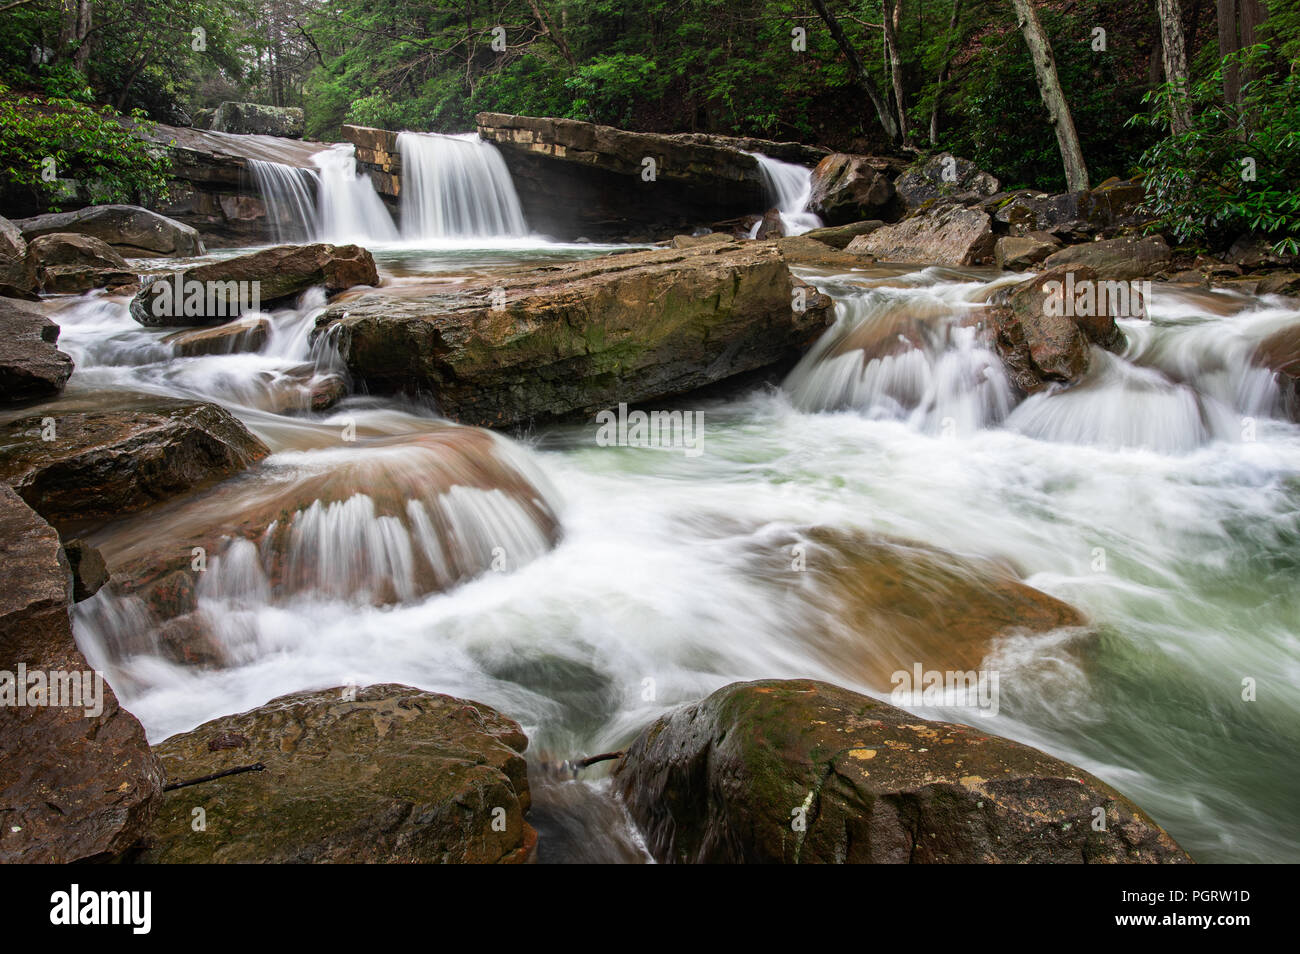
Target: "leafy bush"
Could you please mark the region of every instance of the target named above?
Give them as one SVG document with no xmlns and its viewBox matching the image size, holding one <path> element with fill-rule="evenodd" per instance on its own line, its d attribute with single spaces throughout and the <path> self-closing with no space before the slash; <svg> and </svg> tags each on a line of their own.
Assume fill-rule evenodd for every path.
<svg viewBox="0 0 1300 954">
<path fill-rule="evenodd" d="M 1300 252 L 1300 131 L 1295 118 L 1300 115 L 1300 79 L 1293 71 L 1278 75 L 1265 67 L 1268 49 L 1260 45 L 1242 58 L 1260 64 L 1259 79 L 1244 84 L 1240 106 L 1223 102 L 1223 65 L 1212 74 L 1192 84 L 1186 95 L 1192 116 L 1188 130 L 1173 132 L 1170 118 L 1174 92 L 1168 84 L 1149 92 L 1143 101 L 1154 107 L 1150 113 L 1133 117 L 1131 125 L 1157 128 L 1166 134 L 1142 155 L 1141 163 L 1146 175 L 1147 209 L 1157 217 L 1157 227 L 1170 230 L 1180 242 L 1222 246 L 1243 232 L 1261 233 L 1271 240 L 1277 252 Z"/>
<path fill-rule="evenodd" d="M 12 185 L 29 191 L 40 206 L 57 211 L 64 186 L 57 180 L 71 178 L 88 181 L 102 202 L 136 201 L 141 197 L 158 193 L 165 189 L 170 160 L 155 147 L 133 134 L 122 116 L 107 106 L 93 107 L 70 99 L 12 95 L 7 88 L 0 86 L 0 165 Z M 138 110 L 132 116 L 138 123 L 144 116 Z"/>
</svg>

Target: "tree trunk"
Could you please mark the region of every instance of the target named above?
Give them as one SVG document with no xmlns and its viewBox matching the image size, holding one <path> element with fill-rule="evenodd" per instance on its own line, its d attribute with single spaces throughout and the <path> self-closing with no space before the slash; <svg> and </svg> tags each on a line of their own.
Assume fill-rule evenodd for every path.
<svg viewBox="0 0 1300 954">
<path fill-rule="evenodd" d="M 890 141 L 897 142 L 899 137 L 898 128 L 885 100 L 865 69 L 864 65 L 851 45 L 835 17 L 830 13 L 823 0 L 811 0 L 813 6 L 827 26 L 828 30 L 848 62 L 855 78 L 872 103 L 879 121 Z"/>
<path fill-rule="evenodd" d="M 76 68 L 84 73 L 89 60 L 93 45 L 87 38 L 91 30 L 93 15 L 93 6 L 91 0 L 61 0 L 59 33 L 57 43 L 56 57 L 60 58 L 69 57 Z"/>
<path fill-rule="evenodd" d="M 938 119 L 943 91 L 949 75 L 953 47 L 960 14 L 961 0 L 953 0 L 952 14 L 950 19 L 948 33 L 945 43 L 945 50 L 941 67 L 939 72 L 930 120 L 929 139 L 932 145 L 937 143 L 938 133 Z"/>
<path fill-rule="evenodd" d="M 893 90 L 900 135 L 904 144 L 910 144 L 911 132 L 906 110 L 904 84 L 900 50 L 897 41 L 897 29 L 900 18 L 899 0 L 884 0 L 883 9 L 883 26 L 885 41 L 886 56 Z"/>
<path fill-rule="evenodd" d="M 528 4 L 535 18 L 541 27 L 543 32 L 551 37 L 557 48 L 570 67 L 574 67 L 576 63 L 574 56 L 563 36 L 549 21 L 544 15 L 536 0 L 528 0 Z"/>
<path fill-rule="evenodd" d="M 1216 0 L 1218 35 L 1218 50 L 1221 60 L 1240 49 L 1237 25 L 1237 0 Z M 1241 97 L 1241 82 L 1239 69 L 1237 63 L 1226 63 L 1223 67 L 1224 100 L 1227 105 L 1239 105 Z"/>
<path fill-rule="evenodd" d="M 1089 186 L 1087 169 L 1071 114 L 1061 86 L 1050 44 L 1029 0 L 1010 0 L 1017 15 L 1018 24 L 1030 51 L 1041 96 L 1055 130 L 1062 158 L 1068 189 L 1073 192 L 1087 190 Z"/>
<path fill-rule="evenodd" d="M 1240 18 L 1240 39 L 1242 48 L 1248 48 L 1260 42 L 1259 28 L 1265 21 L 1268 15 L 1267 10 L 1261 0 L 1239 0 Z M 1257 66 L 1252 63 L 1245 66 L 1242 71 L 1242 83 L 1256 82 L 1260 78 Z"/>
<path fill-rule="evenodd" d="M 1185 44 L 1179 0 L 1157 0 L 1160 21 L 1163 58 L 1166 80 L 1172 87 L 1170 108 L 1171 130 L 1176 134 L 1184 132 L 1190 127 L 1190 116 L 1188 102 L 1188 71 Z"/>
</svg>

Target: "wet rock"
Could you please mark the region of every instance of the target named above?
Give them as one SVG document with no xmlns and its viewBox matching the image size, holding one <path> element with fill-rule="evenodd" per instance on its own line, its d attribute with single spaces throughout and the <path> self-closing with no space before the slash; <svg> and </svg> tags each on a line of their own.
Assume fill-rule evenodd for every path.
<svg viewBox="0 0 1300 954">
<path fill-rule="evenodd" d="M 35 286 L 46 293 L 81 293 L 97 287 L 118 288 L 134 284 L 138 276 L 127 267 L 125 260 L 107 244 L 96 238 L 75 233 L 51 233 L 32 238 L 27 245 L 27 267 Z"/>
<path fill-rule="evenodd" d="M 268 339 L 271 326 L 267 318 L 259 316 L 249 316 L 218 326 L 174 333 L 164 338 L 163 343 L 171 345 L 177 356 L 188 357 L 253 352 L 259 351 Z"/>
<path fill-rule="evenodd" d="M 1167 833 L 1124 796 L 1087 772 L 1032 748 L 960 725 L 920 719 L 901 709 L 829 684 L 810 680 L 769 680 L 728 685 L 699 703 L 675 710 L 643 731 L 630 746 L 613 779 L 653 853 L 660 862 L 729 863 L 1184 863 L 1190 860 Z M 1092 828 L 1097 809 L 1104 811 L 1105 831 Z"/>
<path fill-rule="evenodd" d="M 1117 352 L 1125 346 L 1123 332 L 1116 326 L 1112 292 L 1124 295 L 1131 311 L 1137 310 L 1130 288 L 1124 283 L 1103 283 L 1092 268 L 1081 265 L 1060 265 L 996 294 L 985 319 L 1013 383 L 1026 394 L 1037 393 L 1052 384 L 1077 383 L 1090 368 L 1090 343 Z M 1091 298 L 1081 298 L 1084 289 L 1091 289 Z"/>
<path fill-rule="evenodd" d="M 265 767 L 166 793 L 140 861 L 148 863 L 310 863 L 333 862 L 424 863 L 515 863 L 530 860 L 537 836 L 523 818 L 531 803 L 523 752 L 528 742 L 519 725 L 485 705 L 394 684 L 347 690 L 338 688 L 283 696 L 247 713 L 219 718 L 157 745 L 156 751 L 171 782 L 259 763 Z M 205 808 L 207 831 L 193 831 L 191 810 L 196 803 Z"/>
<path fill-rule="evenodd" d="M 861 235 L 868 234 L 884 226 L 884 220 L 865 220 L 844 225 L 811 230 L 802 237 L 821 242 L 841 250 L 846 249 L 853 239 Z"/>
<path fill-rule="evenodd" d="M 805 235 L 777 239 L 776 245 L 787 262 L 797 265 L 832 268 L 861 268 L 875 262 L 871 256 L 854 254 L 813 239 Z"/>
<path fill-rule="evenodd" d="M 732 243 L 736 240 L 733 235 L 721 232 L 711 232 L 703 235 L 682 235 L 674 236 L 670 243 L 671 247 L 678 249 L 686 249 L 709 245 L 716 245 Z"/>
<path fill-rule="evenodd" d="M 240 102 L 223 102 L 217 108 L 210 121 L 210 127 L 213 131 L 246 135 L 251 134 L 301 139 L 305 130 L 304 110 L 298 107 L 280 107 Z"/>
<path fill-rule="evenodd" d="M 1128 236 L 1114 239 L 1083 243 L 1057 251 L 1044 260 L 1044 265 L 1049 269 L 1064 266 L 1086 266 L 1094 271 L 1099 280 L 1126 281 L 1149 278 L 1167 266 L 1171 258 L 1170 249 L 1163 238 L 1157 235 L 1148 237 Z"/>
<path fill-rule="evenodd" d="M 215 262 L 210 262 L 148 280 L 129 305 L 132 317 L 144 326 L 186 326 L 227 322 L 248 311 L 255 311 L 283 302 L 314 286 L 323 286 L 330 294 L 359 285 L 378 285 L 379 279 L 371 252 L 355 245 L 316 244 L 279 246 Z M 191 296 L 191 289 L 202 289 L 203 294 Z M 171 288 L 154 287 L 158 283 L 167 283 Z"/>
<path fill-rule="evenodd" d="M 981 170 L 968 160 L 962 159 L 945 152 L 934 155 L 904 171 L 894 182 L 895 191 L 908 212 L 912 212 L 922 208 L 926 203 L 942 198 L 950 198 L 960 202 L 975 202 L 999 192 L 1000 184 L 995 177 Z"/>
<path fill-rule="evenodd" d="M 98 549 L 81 539 L 75 539 L 64 543 L 64 552 L 71 569 L 73 586 L 72 596 L 74 602 L 80 602 L 89 598 L 99 591 L 109 578 L 108 570 L 102 555 Z"/>
<path fill-rule="evenodd" d="M 0 863 L 55 863 L 113 860 L 128 849 L 146 831 L 161 798 L 161 771 L 138 721 L 121 707 L 108 684 L 102 683 L 101 705 L 87 705 L 89 698 L 60 697 L 61 703 L 80 701 L 81 705 L 0 705 Z M 0 483 L 0 671 L 0 692 L 9 691 L 2 685 L 24 665 L 28 673 L 87 673 L 91 668 L 73 640 L 69 613 L 71 576 L 56 533 L 8 487 Z"/>
<path fill-rule="evenodd" d="M 1286 409 L 1295 420 L 1300 421 L 1300 324 L 1295 324 L 1281 329 L 1271 334 L 1259 344 L 1253 357 L 1254 364 L 1272 371 L 1276 376 Z"/>
<path fill-rule="evenodd" d="M 27 245 L 18 226 L 0 215 L 0 296 L 31 297 L 34 290 L 34 280 L 27 267 L 26 256 Z"/>
<path fill-rule="evenodd" d="M 995 265 L 1000 269 L 1017 271 L 1030 269 L 1040 263 L 1061 247 L 1059 242 L 1045 238 L 1029 236 L 1022 237 L 1005 236 L 998 239 L 995 248 L 994 257 Z"/>
<path fill-rule="evenodd" d="M 820 161 L 813 171 L 808 209 L 819 216 L 829 225 L 841 225 L 878 218 L 896 218 L 895 187 L 889 176 L 888 162 L 884 160 L 874 160 L 869 157 L 842 153 L 833 153 Z"/>
<path fill-rule="evenodd" d="M 994 212 L 996 220 L 1008 226 L 1013 234 L 1020 235 L 1037 231 L 1045 231 L 1067 241 L 1081 241 L 1101 237 L 1111 237 L 1123 230 L 1136 229 L 1150 221 L 1151 216 L 1138 208 L 1145 197 L 1145 187 L 1139 182 L 1112 178 L 1091 190 L 1051 195 L 1023 190 L 1013 194 L 999 204 Z"/>
<path fill-rule="evenodd" d="M 521 270 L 418 299 L 373 293 L 328 307 L 317 320 L 317 333 L 331 334 L 355 381 L 376 393 L 431 393 L 446 416 L 462 423 L 502 428 L 570 416 L 682 394 L 751 371 L 779 364 L 797 355 L 830 321 L 831 300 L 792 276 L 778 249 L 766 242 L 616 254 L 565 265 Z M 804 309 L 796 310 L 796 292 L 802 288 Z"/>
<path fill-rule="evenodd" d="M 0 405 L 43 399 L 54 396 L 64 387 L 74 368 L 72 359 L 55 347 L 60 331 L 58 325 L 33 309 L 12 300 L 0 298 Z"/>
<path fill-rule="evenodd" d="M 779 209 L 771 208 L 764 214 L 757 233 L 756 238 L 761 240 L 765 239 L 785 237 L 785 229 Z"/>
<path fill-rule="evenodd" d="M 35 509 L 55 526 L 66 528 L 80 521 L 118 517 L 243 471 L 270 451 L 227 411 L 213 404 L 143 395 L 123 395 L 117 407 L 98 411 L 61 413 L 56 405 L 0 424 L 0 475 Z"/>
<path fill-rule="evenodd" d="M 952 204 L 934 207 L 894 225 L 888 225 L 852 240 L 845 250 L 851 253 L 869 254 L 884 262 L 933 265 L 966 266 L 986 264 L 992 259 L 995 241 L 989 216 L 982 212 Z"/>
<path fill-rule="evenodd" d="M 192 227 L 142 207 L 119 204 L 92 206 L 70 212 L 50 213 L 23 219 L 16 223 L 28 240 L 53 233 L 77 233 L 103 241 L 120 254 L 130 257 L 171 256 L 193 256 L 203 254 L 204 248 L 198 234 Z"/>
</svg>

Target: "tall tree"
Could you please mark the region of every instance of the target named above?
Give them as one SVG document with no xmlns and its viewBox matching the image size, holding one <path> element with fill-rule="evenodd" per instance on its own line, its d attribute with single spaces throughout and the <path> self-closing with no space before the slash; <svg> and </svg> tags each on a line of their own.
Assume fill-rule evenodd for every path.
<svg viewBox="0 0 1300 954">
<path fill-rule="evenodd" d="M 899 138 L 899 130 L 887 103 L 867 71 L 856 51 L 852 46 L 835 16 L 827 8 L 824 0 L 811 0 L 813 6 L 821 18 L 826 23 L 828 30 L 845 57 L 856 80 L 871 101 L 882 128 L 891 141 L 897 142 Z"/>
<path fill-rule="evenodd" d="M 885 42 L 885 51 L 898 119 L 899 135 L 904 143 L 910 143 L 911 132 L 906 110 L 902 58 L 898 42 L 898 29 L 901 18 L 901 0 L 883 0 L 883 30 Z"/>
<path fill-rule="evenodd" d="M 931 110 L 929 137 L 931 144 L 936 143 L 938 138 L 938 119 L 944 88 L 948 80 L 952 58 L 952 53 L 956 40 L 962 0 L 953 0 L 951 16 L 945 40 L 945 46 L 939 72 Z"/>
<path fill-rule="evenodd" d="M 1049 119 L 1055 130 L 1062 158 L 1068 190 L 1073 191 L 1087 190 L 1089 185 L 1087 169 L 1072 116 L 1060 82 L 1051 45 L 1033 8 L 1031 0 L 1011 0 L 1020 28 L 1030 52 L 1040 93 L 1049 115 Z"/>
<path fill-rule="evenodd" d="M 1157 5 L 1161 30 L 1161 41 L 1164 68 L 1166 79 L 1171 88 L 1171 128 L 1174 133 L 1185 132 L 1190 126 L 1190 114 L 1188 100 L 1188 85 L 1189 81 L 1185 41 L 1182 23 L 1182 16 L 1179 0 L 1157 0 Z"/>
</svg>

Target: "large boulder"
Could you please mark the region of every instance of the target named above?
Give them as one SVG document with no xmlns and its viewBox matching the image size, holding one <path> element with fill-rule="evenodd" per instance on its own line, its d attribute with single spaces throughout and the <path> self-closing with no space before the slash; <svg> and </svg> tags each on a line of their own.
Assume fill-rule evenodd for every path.
<svg viewBox="0 0 1300 954">
<path fill-rule="evenodd" d="M 894 186 L 897 194 L 907 211 L 914 211 L 937 199 L 950 198 L 962 202 L 975 202 L 998 193 L 1001 185 L 996 178 L 981 170 L 969 161 L 944 152 L 933 155 L 907 169 L 895 179 Z"/>
<path fill-rule="evenodd" d="M 1102 237 L 1112 237 L 1122 230 L 1135 229 L 1149 221 L 1152 217 L 1139 208 L 1145 197 L 1145 188 L 1141 182 L 1111 178 L 1091 190 L 1052 195 L 1025 190 L 997 199 L 994 214 L 997 221 L 1006 225 L 1012 234 L 1021 235 L 1038 231 L 1048 232 L 1066 241 L 1079 241 Z"/>
<path fill-rule="evenodd" d="M 106 243 L 94 237 L 77 233 L 48 233 L 30 239 L 27 248 L 27 267 L 35 286 L 45 293 L 81 293 L 97 287 L 120 288 L 133 285 L 139 280 L 122 257 Z"/>
<path fill-rule="evenodd" d="M 304 109 L 297 107 L 281 107 L 239 102 L 223 102 L 217 108 L 211 119 L 209 128 L 214 131 L 237 134 L 252 134 L 301 139 L 305 129 Z"/>
<path fill-rule="evenodd" d="M 0 405 L 49 398 L 61 391 L 75 367 L 71 358 L 57 349 L 56 345 L 60 332 L 58 325 L 33 309 L 12 300 L 0 298 Z"/>
<path fill-rule="evenodd" d="M 822 159 L 813 171 L 808 209 L 817 214 L 829 225 L 841 225 L 878 218 L 894 218 L 895 188 L 888 174 L 888 163 L 883 160 L 873 160 L 869 157 L 842 153 L 834 153 Z"/>
<path fill-rule="evenodd" d="M 1044 262 L 1046 268 L 1085 266 L 1096 272 L 1096 278 L 1105 281 L 1129 281 L 1148 278 L 1163 270 L 1170 262 L 1171 252 L 1165 240 L 1158 235 L 1144 237 L 1126 236 L 1114 239 L 1088 242 L 1065 248 L 1048 256 Z"/>
<path fill-rule="evenodd" d="M 653 854 L 660 862 L 741 863 L 1184 863 L 1190 860 L 1165 831 L 1120 793 L 1087 772 L 1030 747 L 956 724 L 921 719 L 902 709 L 829 684 L 808 680 L 772 680 L 728 685 L 701 702 L 678 709 L 646 728 L 628 749 L 613 779 Z"/>
<path fill-rule="evenodd" d="M 853 239 L 845 250 L 851 253 L 872 255 L 884 262 L 912 264 L 962 266 L 982 265 L 990 262 L 996 242 L 987 213 L 953 204 L 941 204 L 896 224 L 888 225 Z"/>
<path fill-rule="evenodd" d="M 374 392 L 422 392 L 434 396 L 445 416 L 465 424 L 508 427 L 669 397 L 786 361 L 803 350 L 830 321 L 831 300 L 793 276 L 773 243 L 718 244 L 686 249 L 662 249 L 611 255 L 571 264 L 508 273 L 420 298 L 372 294 L 330 306 L 317 319 L 318 333 L 330 334 L 354 378 Z"/>
<path fill-rule="evenodd" d="M 1100 281 L 1096 272 L 1085 266 L 1061 265 L 997 293 L 985 318 L 1012 382 L 1026 394 L 1036 393 L 1052 385 L 1077 383 L 1087 372 L 1091 364 L 1090 345 L 1095 345 L 1117 352 L 1124 348 L 1125 337 L 1115 322 L 1125 306 L 1116 307 L 1117 295 L 1122 295 L 1132 317 L 1145 302 L 1134 302 L 1133 296 L 1142 297 L 1125 283 Z"/>
<path fill-rule="evenodd" d="M 168 792 L 139 861 L 150 863 L 512 863 L 530 860 L 537 837 L 524 818 L 531 801 L 523 752 L 528 741 L 518 724 L 482 704 L 396 685 L 379 685 L 356 689 L 330 689 L 283 696 L 249 712 L 218 718 L 155 747 L 171 783 L 251 765 L 263 767 Z M 202 805 L 206 829 L 195 831 L 192 810 Z"/>
<path fill-rule="evenodd" d="M 868 234 L 884 226 L 885 221 L 876 219 L 860 221 L 838 226 L 831 226 L 812 230 L 803 234 L 804 237 L 829 245 L 837 249 L 844 250 L 858 236 Z"/>
<path fill-rule="evenodd" d="M 994 264 L 1000 269 L 1020 271 L 1032 269 L 1060 248 L 1060 243 L 1052 238 L 1050 233 L 1036 233 L 1025 236 L 1004 236 L 997 239 L 994 255 Z"/>
<path fill-rule="evenodd" d="M 358 285 L 378 285 L 379 278 L 371 252 L 357 245 L 338 246 L 318 243 L 305 245 L 283 245 L 154 277 L 141 288 L 130 304 L 130 314 L 144 326 L 187 326 L 228 322 L 248 311 L 256 311 L 286 301 L 314 286 L 323 286 L 329 294 Z"/>
<path fill-rule="evenodd" d="M 243 471 L 270 451 L 225 409 L 203 402 L 130 394 L 119 399 L 117 406 L 97 411 L 61 412 L 57 404 L 0 424 L 0 480 L 6 481 L 41 515 L 60 528 L 76 525 L 79 521 L 114 518 Z"/>
<path fill-rule="evenodd" d="M 136 206 L 116 204 L 87 207 L 76 211 L 44 214 L 21 220 L 16 223 L 28 240 L 53 233 L 77 233 L 95 238 L 113 247 L 118 252 L 129 257 L 174 256 L 193 256 L 203 254 L 204 249 L 198 234 L 192 227 L 152 211 Z"/>
<path fill-rule="evenodd" d="M 27 245 L 20 229 L 8 219 L 0 215 L 0 295 L 11 296 L 31 297 L 34 290 L 34 281 L 27 267 L 26 257 Z"/>
<path fill-rule="evenodd" d="M 146 830 L 161 799 L 162 774 L 138 720 L 121 708 L 112 689 L 95 674 L 74 641 L 69 615 L 71 576 L 56 532 L 8 487 L 0 483 L 0 700 L 0 863 L 61 863 L 111 860 L 123 854 Z M 61 691 L 37 705 L 33 677 L 42 673 L 47 686 L 81 686 L 81 697 Z"/>
<path fill-rule="evenodd" d="M 825 268 L 844 269 L 862 268 L 875 262 L 872 257 L 848 252 L 808 237 L 805 233 L 799 236 L 783 237 L 776 241 L 776 245 L 787 262 L 796 265 Z"/>
</svg>

